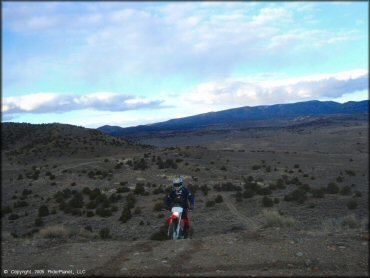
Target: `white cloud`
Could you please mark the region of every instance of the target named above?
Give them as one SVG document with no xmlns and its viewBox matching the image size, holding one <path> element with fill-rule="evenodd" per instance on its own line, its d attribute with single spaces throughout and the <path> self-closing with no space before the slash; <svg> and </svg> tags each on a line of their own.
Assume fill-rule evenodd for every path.
<svg viewBox="0 0 370 278">
<path fill-rule="evenodd" d="M 193 103 L 213 106 L 234 107 L 248 105 L 255 105 L 272 104 L 282 102 L 302 101 L 306 100 L 326 98 L 338 98 L 344 95 L 368 89 L 368 72 L 364 70 L 353 70 L 355 71 L 341 72 L 334 74 L 325 74 L 309 76 L 291 79 L 275 80 L 270 81 L 266 80 L 262 82 L 248 78 L 226 79 L 222 81 L 205 83 L 198 85 L 188 94 L 183 96 L 183 100 L 190 105 Z"/>
<path fill-rule="evenodd" d="M 131 96 L 108 92 L 100 92 L 87 95 L 62 94 L 54 93 L 38 93 L 21 96 L 9 97 L 5 97 L 2 102 L 2 111 L 7 114 L 22 113 L 41 113 L 64 112 L 86 109 L 93 109 L 103 111 L 123 111 L 135 109 L 162 108 L 161 103 L 164 101 L 141 98 L 136 98 Z"/>
</svg>

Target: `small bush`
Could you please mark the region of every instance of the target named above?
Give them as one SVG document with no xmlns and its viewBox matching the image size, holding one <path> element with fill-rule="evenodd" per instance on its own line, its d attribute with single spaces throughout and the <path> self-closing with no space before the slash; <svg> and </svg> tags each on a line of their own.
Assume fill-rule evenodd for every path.
<svg viewBox="0 0 370 278">
<path fill-rule="evenodd" d="M 89 217 L 93 217 L 95 215 L 93 211 L 87 211 L 86 216 Z"/>
<path fill-rule="evenodd" d="M 323 198 L 325 194 L 325 191 L 321 189 L 312 189 L 311 191 L 312 197 L 317 198 Z"/>
<path fill-rule="evenodd" d="M 136 207 L 136 209 L 134 211 L 135 214 L 137 215 L 141 214 L 141 208 L 140 207 Z"/>
<path fill-rule="evenodd" d="M 116 193 L 125 193 L 130 191 L 130 188 L 126 187 L 119 187 L 118 189 L 117 187 Z"/>
<path fill-rule="evenodd" d="M 168 238 L 168 228 L 166 224 L 165 224 L 161 226 L 158 231 L 154 232 L 150 237 L 151 240 L 156 240 L 160 241 L 167 240 Z"/>
<path fill-rule="evenodd" d="M 214 207 L 215 205 L 215 201 L 211 200 L 206 202 L 206 207 Z"/>
<path fill-rule="evenodd" d="M 130 208 L 126 206 L 123 210 L 121 215 L 119 219 L 122 223 L 126 223 L 132 216 L 131 213 Z"/>
<path fill-rule="evenodd" d="M 138 183 L 135 188 L 133 192 L 134 194 L 139 195 L 144 195 L 145 193 L 145 191 L 144 184 L 140 183 Z"/>
<path fill-rule="evenodd" d="M 41 217 L 48 216 L 49 214 L 49 210 L 47 206 L 46 205 L 42 205 L 42 207 L 41 205 L 38 212 L 38 216 Z"/>
<path fill-rule="evenodd" d="M 355 197 L 362 197 L 362 193 L 360 191 L 356 191 L 355 193 Z"/>
<path fill-rule="evenodd" d="M 107 208 L 106 208 L 101 207 L 97 208 L 95 212 L 96 214 L 97 215 L 103 217 L 110 217 L 112 214 L 111 210 Z"/>
<path fill-rule="evenodd" d="M 342 218 L 341 224 L 343 227 L 347 227 L 353 229 L 360 227 L 360 223 L 358 219 L 353 215 L 350 215 Z"/>
<path fill-rule="evenodd" d="M 126 198 L 127 203 L 127 207 L 130 208 L 134 208 L 136 201 L 136 199 L 134 195 L 135 194 L 129 193 Z"/>
<path fill-rule="evenodd" d="M 340 191 L 340 194 L 343 195 L 347 195 L 347 196 L 351 194 L 352 191 L 350 186 L 346 185 L 347 186 L 342 187 Z"/>
<path fill-rule="evenodd" d="M 223 197 L 221 195 L 217 195 L 215 199 L 215 203 L 219 203 L 223 202 Z"/>
<path fill-rule="evenodd" d="M 327 186 L 326 191 L 326 193 L 331 194 L 337 194 L 339 192 L 339 188 L 334 182 L 330 182 Z"/>
<path fill-rule="evenodd" d="M 266 227 L 289 227 L 294 225 L 295 223 L 294 219 L 290 217 L 286 217 L 280 214 L 276 211 L 268 211 L 264 210 L 263 213 L 265 219 L 266 225 Z"/>
<path fill-rule="evenodd" d="M 43 221 L 41 217 L 39 217 L 35 219 L 35 226 L 39 227 L 43 225 Z"/>
<path fill-rule="evenodd" d="M 241 191 L 238 191 L 235 196 L 237 202 L 242 202 L 243 194 L 242 195 Z"/>
<path fill-rule="evenodd" d="M 67 229 L 66 229 L 62 226 L 50 226 L 40 230 L 39 233 L 42 237 L 47 238 L 62 238 L 64 239 L 68 237 L 69 235 L 69 233 Z"/>
<path fill-rule="evenodd" d="M 163 206 L 163 202 L 158 202 L 154 205 L 153 210 L 153 211 L 157 211 L 157 212 L 162 210 Z"/>
<path fill-rule="evenodd" d="M 347 204 L 348 209 L 353 210 L 357 208 L 357 204 L 356 200 L 350 200 Z"/>
<path fill-rule="evenodd" d="M 274 203 L 272 199 L 266 196 L 264 196 L 262 200 L 262 205 L 265 207 L 272 207 Z"/>
<path fill-rule="evenodd" d="M 346 174 L 350 176 L 355 176 L 356 174 L 354 171 L 350 170 L 345 170 Z"/>
<path fill-rule="evenodd" d="M 17 214 L 12 214 L 7 218 L 10 220 L 15 220 L 19 218 L 19 215 Z"/>
<path fill-rule="evenodd" d="M 254 195 L 254 191 L 250 189 L 248 189 L 244 191 L 243 194 L 243 198 L 252 198 Z"/>
<path fill-rule="evenodd" d="M 306 192 L 305 190 L 301 188 L 298 188 L 294 190 L 294 191 L 287 195 L 285 195 L 284 200 L 287 201 L 295 201 L 300 204 L 305 203 L 303 202 L 307 199 Z"/>
<path fill-rule="evenodd" d="M 99 234 L 102 239 L 107 239 L 111 237 L 110 234 L 110 229 L 106 227 L 101 229 L 100 228 Z"/>
</svg>

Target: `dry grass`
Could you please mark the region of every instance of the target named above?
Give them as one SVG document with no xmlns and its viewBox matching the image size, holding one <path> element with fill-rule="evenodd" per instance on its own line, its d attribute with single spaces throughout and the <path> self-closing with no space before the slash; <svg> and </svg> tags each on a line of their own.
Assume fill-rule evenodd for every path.
<svg viewBox="0 0 370 278">
<path fill-rule="evenodd" d="M 263 213 L 263 215 L 265 219 L 266 225 L 264 226 L 269 227 L 291 227 L 295 225 L 295 220 L 291 217 L 286 217 L 280 214 L 276 211 L 272 210 L 264 210 Z"/>
<path fill-rule="evenodd" d="M 64 238 L 62 239 L 68 238 L 70 233 L 69 232 L 64 226 L 50 226 L 40 230 L 39 233 L 42 237 L 47 238 Z"/>
</svg>

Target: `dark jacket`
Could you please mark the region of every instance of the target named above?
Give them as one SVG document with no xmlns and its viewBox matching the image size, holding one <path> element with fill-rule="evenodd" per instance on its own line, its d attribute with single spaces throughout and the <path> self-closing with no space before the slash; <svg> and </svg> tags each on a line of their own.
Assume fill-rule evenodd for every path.
<svg viewBox="0 0 370 278">
<path fill-rule="evenodd" d="M 193 195 L 188 188 L 184 187 L 180 189 L 178 194 L 177 194 L 175 189 L 172 189 L 172 190 L 168 195 L 166 199 L 166 207 L 170 209 L 173 206 L 178 204 L 180 206 L 186 211 L 189 207 L 192 208 L 194 207 L 194 197 Z"/>
</svg>

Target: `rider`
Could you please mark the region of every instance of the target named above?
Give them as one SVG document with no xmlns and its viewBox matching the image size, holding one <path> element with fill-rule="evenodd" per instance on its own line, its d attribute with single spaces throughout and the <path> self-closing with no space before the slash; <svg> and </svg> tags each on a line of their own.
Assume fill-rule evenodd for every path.
<svg viewBox="0 0 370 278">
<path fill-rule="evenodd" d="M 186 187 L 184 185 L 182 177 L 178 177 L 180 178 L 175 178 L 173 181 L 173 187 L 171 191 L 168 195 L 166 199 L 166 207 L 169 211 L 171 209 L 171 205 L 175 202 L 177 202 L 183 209 L 184 231 L 184 238 L 186 238 L 188 234 L 188 231 L 190 226 L 190 222 L 188 216 L 188 210 L 193 210 L 194 208 L 194 197 L 189 189 Z"/>
</svg>

